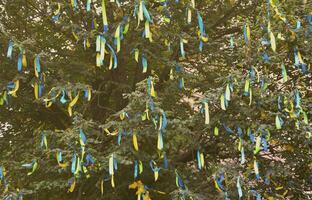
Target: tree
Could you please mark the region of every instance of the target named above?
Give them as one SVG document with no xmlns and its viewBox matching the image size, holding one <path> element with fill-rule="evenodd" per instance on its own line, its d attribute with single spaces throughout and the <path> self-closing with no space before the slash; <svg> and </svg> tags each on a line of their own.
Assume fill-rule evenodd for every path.
<svg viewBox="0 0 312 200">
<path fill-rule="evenodd" d="M 134 1 L 114 0 L 73 0 L 69 1 L 3 0 L 0 4 L 1 87 L 0 102 L 2 130 L 0 164 L 1 196 L 5 199 L 133 199 L 220 199 L 224 198 L 279 199 L 283 198 L 302 199 L 308 198 L 311 185 L 310 149 L 311 145 L 311 90 L 310 47 L 312 27 L 311 2 L 290 0 L 245 1 L 241 0 L 210 1 L 180 0 L 138 0 Z"/>
</svg>

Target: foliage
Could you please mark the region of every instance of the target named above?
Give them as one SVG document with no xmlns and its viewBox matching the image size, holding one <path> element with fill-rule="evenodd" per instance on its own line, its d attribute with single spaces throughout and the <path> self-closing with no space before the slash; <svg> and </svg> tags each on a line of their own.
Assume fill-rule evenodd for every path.
<svg viewBox="0 0 312 200">
<path fill-rule="evenodd" d="M 241 0 L 139 0 L 132 1 L 118 0 L 58 0 L 50 1 L 28 0 L 2 0 L 0 4 L 0 63 L 1 67 L 0 84 L 1 124 L 10 124 L 0 140 L 0 195 L 4 199 L 130 199 L 141 198 L 145 200 L 154 199 L 246 199 L 308 199 L 311 184 L 311 121 L 311 65 L 312 5 L 310 1 L 282 0 L 253 1 Z"/>
</svg>

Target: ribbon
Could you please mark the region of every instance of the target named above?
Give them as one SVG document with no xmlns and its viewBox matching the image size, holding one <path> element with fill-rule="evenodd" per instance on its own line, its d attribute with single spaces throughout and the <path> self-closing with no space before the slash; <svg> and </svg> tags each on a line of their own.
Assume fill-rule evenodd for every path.
<svg viewBox="0 0 312 200">
<path fill-rule="evenodd" d="M 224 94 L 222 94 L 220 98 L 221 109 L 224 110 L 226 110 L 226 100 Z"/>
<path fill-rule="evenodd" d="M 69 116 L 72 116 L 72 108 L 77 102 L 79 98 L 80 93 L 78 90 L 78 93 L 74 99 L 70 102 L 68 106 L 68 110 Z"/>
<path fill-rule="evenodd" d="M 254 163 L 254 170 L 257 180 L 261 179 L 260 178 L 259 169 L 257 160 L 255 158 Z"/>
<path fill-rule="evenodd" d="M 176 186 L 181 189 L 184 190 L 186 189 L 186 186 L 179 175 L 177 171 L 178 170 L 175 170 L 176 180 Z"/>
<path fill-rule="evenodd" d="M 184 47 L 184 43 L 188 43 L 186 42 L 188 41 L 182 38 L 180 38 L 180 53 L 182 58 L 185 59 L 185 52 Z"/>
<path fill-rule="evenodd" d="M 34 61 L 34 65 L 35 75 L 38 79 L 39 77 L 39 73 L 41 73 L 41 70 L 40 59 L 39 55 L 36 55 Z"/>
<path fill-rule="evenodd" d="M 90 12 L 91 8 L 91 0 L 87 0 L 86 7 L 86 11 L 89 12 Z"/>
<path fill-rule="evenodd" d="M 75 188 L 76 182 L 75 178 L 73 177 L 69 179 L 68 184 L 70 186 L 68 190 L 68 192 L 73 192 Z"/>
<path fill-rule="evenodd" d="M 110 61 L 109 69 L 113 69 L 111 68 L 116 69 L 117 67 L 117 57 L 115 52 L 113 48 L 108 44 L 107 45 L 110 50 L 111 50 L 111 54 Z M 112 60 L 114 60 L 114 63 L 112 63 Z"/>
<path fill-rule="evenodd" d="M 242 147 L 241 150 L 241 164 L 244 164 L 246 160 L 245 158 L 245 154 L 244 147 Z"/>
<path fill-rule="evenodd" d="M 22 167 L 24 167 L 30 169 L 31 167 L 32 171 L 27 173 L 28 176 L 32 175 L 34 173 L 38 166 L 38 164 L 36 160 L 33 160 L 32 163 L 23 164 Z"/>
<path fill-rule="evenodd" d="M 109 173 L 111 177 L 111 185 L 114 189 L 115 188 L 114 175 L 114 170 L 117 170 L 117 162 L 114 157 L 114 153 L 113 155 L 112 153 L 109 159 Z"/>
<path fill-rule="evenodd" d="M 45 134 L 42 134 L 41 141 L 40 145 L 42 149 L 44 147 L 46 149 L 48 149 L 47 139 Z"/>
<path fill-rule="evenodd" d="M 138 151 L 139 150 L 137 138 L 137 135 L 134 131 L 133 136 L 133 145 L 135 150 Z"/>
<path fill-rule="evenodd" d="M 14 82 L 10 82 L 7 86 L 7 88 L 11 89 L 13 90 L 8 91 L 8 94 L 14 96 L 12 97 L 17 97 L 16 92 L 18 91 L 19 87 L 19 80 L 15 80 Z"/>
<path fill-rule="evenodd" d="M 203 153 L 201 153 L 198 149 L 197 151 L 197 159 L 199 171 L 200 170 L 204 168 L 204 157 Z"/>
<path fill-rule="evenodd" d="M 282 128 L 280 127 L 282 127 L 284 122 L 283 121 L 279 116 L 280 115 L 276 115 L 275 122 L 276 126 L 276 130 L 277 128 L 278 130 Z"/>
<path fill-rule="evenodd" d="M 158 150 L 162 150 L 164 145 L 163 144 L 163 133 L 161 129 L 158 134 L 157 147 Z"/>
<path fill-rule="evenodd" d="M 156 182 L 157 181 L 159 176 L 159 170 L 160 172 L 161 168 L 157 167 L 157 165 L 155 161 L 151 160 L 150 163 L 150 167 L 154 173 L 154 181 Z"/>
<path fill-rule="evenodd" d="M 148 96 L 151 97 L 156 97 L 156 93 L 154 89 L 154 85 L 152 79 L 152 78 L 150 75 L 149 78 L 147 80 L 147 84 Z"/>
<path fill-rule="evenodd" d="M 271 47 L 274 53 L 275 51 L 276 53 L 276 44 L 275 37 L 272 31 L 270 31 L 270 39 Z"/>
<path fill-rule="evenodd" d="M 79 132 L 79 140 L 80 138 L 79 142 L 80 140 L 80 145 L 83 146 L 85 146 L 87 141 L 87 139 L 82 129 L 80 127 Z"/>
<path fill-rule="evenodd" d="M 205 115 L 205 123 L 207 126 L 210 122 L 209 110 L 209 106 L 207 101 L 204 101 L 203 103 Z"/>
<path fill-rule="evenodd" d="M 59 166 L 64 169 L 68 166 L 68 163 L 62 163 L 63 159 L 62 161 L 62 151 L 58 150 L 56 154 L 56 158 Z"/>
<path fill-rule="evenodd" d="M 102 15 L 103 25 L 103 29 L 104 33 L 108 32 L 108 26 L 107 17 L 106 13 L 105 0 L 102 0 Z"/>
<path fill-rule="evenodd" d="M 214 127 L 214 135 L 217 136 L 219 135 L 219 128 L 218 127 Z"/>
<path fill-rule="evenodd" d="M 240 181 L 240 177 L 237 177 L 237 184 L 236 185 L 238 192 L 239 199 L 241 199 L 243 195 L 241 186 Z"/>
<path fill-rule="evenodd" d="M 147 71 L 148 63 L 147 65 L 147 60 L 144 54 L 143 54 L 141 59 L 142 63 L 143 70 L 142 73 L 146 73 Z"/>
<path fill-rule="evenodd" d="M 245 43 L 248 44 L 250 43 L 250 29 L 248 21 L 244 26 L 244 35 Z"/>
<path fill-rule="evenodd" d="M 12 59 L 13 47 L 14 43 L 11 39 L 8 44 L 7 54 L 7 58 Z"/>
<path fill-rule="evenodd" d="M 282 74 L 282 78 L 284 83 L 288 80 L 287 73 L 284 63 L 282 63 L 281 66 Z"/>
</svg>

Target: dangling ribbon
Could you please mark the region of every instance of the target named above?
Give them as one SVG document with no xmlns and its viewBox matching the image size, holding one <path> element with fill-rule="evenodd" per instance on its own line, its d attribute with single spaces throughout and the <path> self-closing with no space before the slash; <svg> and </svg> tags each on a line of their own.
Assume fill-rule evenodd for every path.
<svg viewBox="0 0 312 200">
<path fill-rule="evenodd" d="M 148 22 L 149 21 L 151 23 L 153 23 L 152 19 L 145 5 L 145 4 L 144 0 L 140 1 L 142 2 L 142 7 L 144 16 Z"/>
<path fill-rule="evenodd" d="M 254 133 L 253 135 L 252 130 L 251 128 L 250 128 L 247 129 L 247 133 L 249 136 L 250 140 L 252 143 L 253 145 L 255 141 Z"/>
<path fill-rule="evenodd" d="M 76 166 L 76 170 L 74 174 L 76 176 L 78 176 L 81 171 L 82 171 L 81 167 L 81 163 L 82 159 L 81 160 L 79 156 L 77 156 L 78 160 L 77 158 Z"/>
<path fill-rule="evenodd" d="M 77 165 L 77 157 L 76 153 L 74 153 L 72 158 L 71 161 L 71 170 L 72 174 L 75 174 Z"/>
<path fill-rule="evenodd" d="M 186 186 L 183 182 L 177 171 L 178 170 L 175 170 L 176 180 L 176 186 L 181 189 L 184 190 L 186 189 Z"/>
<path fill-rule="evenodd" d="M 128 113 L 124 111 L 119 114 L 121 115 L 119 115 L 121 120 L 124 120 L 126 117 L 129 118 Z"/>
<path fill-rule="evenodd" d="M 111 177 L 111 185 L 114 189 L 115 188 L 114 175 L 114 170 L 117 170 L 117 162 L 114 157 L 114 153 L 113 155 L 112 153 L 109 159 L 109 173 Z"/>
<path fill-rule="evenodd" d="M 180 38 L 180 52 L 182 59 L 185 59 L 185 52 L 184 47 L 184 43 L 188 43 L 186 42 L 188 41 L 182 38 Z"/>
<path fill-rule="evenodd" d="M 63 104 L 65 104 L 67 101 L 65 97 L 66 95 L 66 93 L 63 89 L 62 93 L 62 97 L 61 95 L 60 102 Z"/>
<path fill-rule="evenodd" d="M 184 89 L 184 79 L 182 76 L 179 80 L 179 89 Z"/>
<path fill-rule="evenodd" d="M 89 12 L 90 12 L 91 8 L 91 0 L 87 0 L 86 7 L 86 11 Z"/>
<path fill-rule="evenodd" d="M 207 42 L 208 41 L 208 37 L 206 35 L 205 29 L 204 25 L 203 20 L 199 12 L 197 12 L 198 21 L 199 29 L 199 33 L 200 43 L 199 50 L 202 51 L 203 43 L 203 42 Z"/>
<path fill-rule="evenodd" d="M 154 89 L 154 85 L 152 79 L 152 78 L 150 75 L 149 78 L 147 80 L 147 85 L 148 89 L 147 87 L 148 91 L 148 96 L 152 97 L 156 97 L 156 93 Z"/>
<path fill-rule="evenodd" d="M 123 135 L 122 131 L 119 131 L 118 134 L 117 140 L 117 144 L 120 146 L 121 145 L 122 133 Z"/>
<path fill-rule="evenodd" d="M 227 126 L 225 125 L 227 124 L 222 123 L 224 124 L 222 124 L 225 130 L 228 134 L 234 134 L 234 131 L 230 128 Z"/>
<path fill-rule="evenodd" d="M 277 16 L 285 23 L 287 23 L 287 19 L 283 16 L 282 15 L 279 11 L 277 7 L 274 3 L 276 3 L 272 0 L 270 0 L 270 4 L 276 13 Z"/>
<path fill-rule="evenodd" d="M 133 145 L 135 150 L 138 151 L 139 149 L 138 144 L 136 131 L 135 133 L 134 131 L 133 136 Z"/>
<path fill-rule="evenodd" d="M 91 44 L 90 46 L 89 38 L 85 37 L 83 42 L 84 50 L 87 50 L 85 49 L 90 48 Z"/>
<path fill-rule="evenodd" d="M 237 177 L 237 184 L 236 185 L 238 192 L 239 199 L 241 199 L 243 195 L 241 186 L 240 181 L 240 177 Z"/>
<path fill-rule="evenodd" d="M 230 37 L 230 48 L 233 49 L 235 47 L 234 38 L 232 34 Z"/>
<path fill-rule="evenodd" d="M 244 147 L 242 147 L 241 150 L 241 164 L 244 164 L 246 160 L 245 158 L 245 154 Z"/>
<path fill-rule="evenodd" d="M 221 108 L 222 110 L 226 110 L 226 101 L 225 103 L 226 100 L 224 96 L 224 94 L 222 94 L 220 98 Z"/>
<path fill-rule="evenodd" d="M 75 188 L 76 182 L 75 177 L 73 177 L 68 180 L 68 185 L 70 186 L 68 190 L 68 192 L 73 192 Z"/>
<path fill-rule="evenodd" d="M 85 159 L 86 161 L 82 164 L 85 166 L 89 166 L 87 165 L 94 164 L 96 161 L 96 159 L 92 157 L 93 156 L 89 153 L 88 153 Z"/>
<path fill-rule="evenodd" d="M 139 62 L 139 49 L 135 48 L 134 50 L 133 48 L 134 53 L 134 57 L 137 63 Z"/>
<path fill-rule="evenodd" d="M 259 168 L 257 160 L 255 158 L 254 163 L 254 170 L 257 180 L 259 180 L 260 179 Z"/>
<path fill-rule="evenodd" d="M 143 54 L 141 59 L 142 61 L 142 65 L 143 69 L 142 73 L 146 73 L 147 71 L 148 63 L 147 65 L 147 60 L 144 54 Z"/>
<path fill-rule="evenodd" d="M 116 69 L 117 67 L 117 57 L 115 52 L 113 48 L 108 44 L 107 45 L 110 50 L 111 50 L 111 54 L 110 61 L 109 69 L 113 69 L 111 68 Z M 114 64 L 112 63 L 113 61 L 114 59 Z"/>
<path fill-rule="evenodd" d="M 18 56 L 17 68 L 20 73 L 22 70 L 22 66 L 23 56 L 22 49 L 20 53 Z"/>
<path fill-rule="evenodd" d="M 144 20 L 143 15 L 144 17 L 143 12 L 143 0 L 140 0 L 139 3 L 138 17 L 138 21 L 137 28 L 139 25 L 141 20 L 142 22 Z"/>
<path fill-rule="evenodd" d="M 134 178 L 135 180 L 138 176 L 138 169 L 139 171 L 138 166 L 138 162 L 136 159 L 134 162 Z"/>
<path fill-rule="evenodd" d="M 210 122 L 209 110 L 209 106 L 207 101 L 204 101 L 203 104 L 205 116 L 205 123 L 207 126 Z"/>
<path fill-rule="evenodd" d="M 147 21 L 146 19 L 144 32 L 145 38 L 149 39 L 150 42 L 154 41 L 152 39 L 152 32 L 150 31 L 150 27 L 148 19 Z"/>
<path fill-rule="evenodd" d="M 10 88 L 11 88 L 13 89 L 9 91 L 8 94 L 14 96 L 12 97 L 17 97 L 16 92 L 18 91 L 19 87 L 19 80 L 15 80 L 14 82 L 9 83 L 7 87 Z"/>
<path fill-rule="evenodd" d="M 286 82 L 287 82 L 288 79 L 287 74 L 287 73 L 284 63 L 281 64 L 282 76 L 284 84 Z"/>
<path fill-rule="evenodd" d="M 296 46 L 294 49 L 295 62 L 295 66 L 297 67 L 301 67 L 301 71 L 302 73 L 306 73 L 307 72 L 306 65 L 303 61 L 302 57 L 300 53 L 300 52 Z"/>
<path fill-rule="evenodd" d="M 256 141 L 256 143 L 254 151 L 254 155 L 255 155 L 262 149 L 260 148 L 261 142 L 261 136 L 257 136 Z"/>
<path fill-rule="evenodd" d="M 79 131 L 79 138 L 80 144 L 81 146 L 85 146 L 87 141 L 87 139 L 83 130 L 80 128 Z"/>
<path fill-rule="evenodd" d="M 250 29 L 248 21 L 244 26 L 244 35 L 245 43 L 248 44 L 250 43 Z"/>
<path fill-rule="evenodd" d="M 103 25 L 103 29 L 104 33 L 108 32 L 108 26 L 107 17 L 106 13 L 105 0 L 102 0 L 102 15 Z"/>
<path fill-rule="evenodd" d="M 218 127 L 214 127 L 214 135 L 217 136 L 219 135 L 219 128 Z"/>
<path fill-rule="evenodd" d="M 270 29 L 270 34 L 269 32 L 270 36 L 270 39 L 271 47 L 274 53 L 275 51 L 276 53 L 276 44 L 275 37 L 272 31 Z"/>
<path fill-rule="evenodd" d="M 88 88 L 84 90 L 84 96 L 87 100 L 88 101 L 92 100 L 91 99 L 92 91 L 90 87 L 88 87 Z"/>
<path fill-rule="evenodd" d="M 187 23 L 190 24 L 192 20 L 192 12 L 190 8 L 188 6 L 187 9 Z"/>
<path fill-rule="evenodd" d="M 300 109 L 301 107 L 301 101 L 300 94 L 298 90 L 299 89 L 295 89 L 294 94 L 294 98 L 295 108 Z"/>
<path fill-rule="evenodd" d="M 74 10 L 75 12 L 77 8 L 77 0 L 71 0 L 71 4 Z"/>
<path fill-rule="evenodd" d="M 169 167 L 168 159 L 167 158 L 166 153 L 164 153 L 163 158 L 164 156 L 163 166 L 164 164 L 164 169 L 168 169 Z"/>
<path fill-rule="evenodd" d="M 59 3 L 57 3 L 57 8 L 54 12 L 54 16 L 52 16 L 52 20 L 53 22 L 57 22 L 58 21 L 61 14 L 60 12 L 61 8 L 61 4 Z"/>
<path fill-rule="evenodd" d="M 105 38 L 103 37 L 105 36 L 99 35 L 98 35 L 96 39 L 96 66 L 99 67 L 103 65 L 104 63 L 105 53 L 107 53 L 105 48 L 106 42 Z"/>
<path fill-rule="evenodd" d="M 231 95 L 230 87 L 229 82 L 226 87 L 225 94 L 225 100 L 230 101 L 231 97 L 230 99 Z"/>
<path fill-rule="evenodd" d="M 4 167 L 0 166 L 0 181 L 3 181 L 5 177 L 5 171 Z"/>
<path fill-rule="evenodd" d="M 252 94 L 253 96 L 252 92 L 252 88 L 250 86 L 249 91 L 249 106 L 251 106 L 252 102 Z"/>
<path fill-rule="evenodd" d="M 163 144 L 163 133 L 161 129 L 158 134 L 157 147 L 158 150 L 162 150 L 164 145 Z"/>
<path fill-rule="evenodd" d="M 121 25 L 119 24 L 116 29 L 114 37 L 115 37 L 116 47 L 116 52 L 118 53 L 120 50 L 121 40 L 121 36 L 120 38 L 121 34 Z"/>
<path fill-rule="evenodd" d="M 68 106 L 68 110 L 69 116 L 72 116 L 72 108 L 77 102 L 79 98 L 80 93 L 79 90 L 75 98 L 70 102 Z"/>
<path fill-rule="evenodd" d="M 203 153 L 201 153 L 198 149 L 197 151 L 197 158 L 198 166 L 199 170 L 202 170 L 203 169 L 205 164 L 204 163 L 204 157 Z"/>
<path fill-rule="evenodd" d="M 280 115 L 276 115 L 275 122 L 276 126 L 276 130 L 277 128 L 278 130 L 282 128 L 281 127 L 283 126 L 283 120 L 278 116 Z"/>
<path fill-rule="evenodd" d="M 166 129 L 167 125 L 167 120 L 166 115 L 164 111 L 162 111 L 162 115 L 160 117 L 160 121 L 159 130 L 160 130 L 164 131 L 162 130 Z"/>
<path fill-rule="evenodd" d="M 64 169 L 68 166 L 68 165 L 67 161 L 66 163 L 62 163 L 63 159 L 62 161 L 62 151 L 58 150 L 56 154 L 56 158 L 59 166 Z"/>
<path fill-rule="evenodd" d="M 32 175 L 34 173 L 38 166 L 38 164 L 36 160 L 33 160 L 32 163 L 24 164 L 21 166 L 29 169 L 30 169 L 31 167 L 32 171 L 27 173 L 28 176 Z"/>
<path fill-rule="evenodd" d="M 12 59 L 13 47 L 14 43 L 11 39 L 8 44 L 7 54 L 7 58 L 8 58 Z"/>
<path fill-rule="evenodd" d="M 35 75 L 38 79 L 39 77 L 39 73 L 41 73 L 41 69 L 40 60 L 39 54 L 38 56 L 37 54 L 34 60 L 34 65 Z"/>
<path fill-rule="evenodd" d="M 161 168 L 157 167 L 157 165 L 155 161 L 153 160 L 151 160 L 150 163 L 150 167 L 154 173 L 154 177 L 155 183 L 157 181 L 159 176 L 159 170 L 160 172 Z"/>
<path fill-rule="evenodd" d="M 249 95 L 250 88 L 249 90 L 250 86 L 250 80 L 248 77 L 245 81 L 244 91 L 243 95 L 245 96 L 249 96 L 250 94 Z"/>
<path fill-rule="evenodd" d="M 41 143 L 40 144 L 41 148 L 45 147 L 43 148 L 48 149 L 47 139 L 45 134 L 43 132 L 41 139 Z"/>
<path fill-rule="evenodd" d="M 213 178 L 215 184 L 215 188 L 220 192 L 226 191 L 225 190 L 225 189 L 223 185 L 222 186 L 222 182 L 225 180 L 223 172 L 220 176 L 220 178 L 219 178 L 216 176 L 214 176 L 214 180 Z"/>
</svg>

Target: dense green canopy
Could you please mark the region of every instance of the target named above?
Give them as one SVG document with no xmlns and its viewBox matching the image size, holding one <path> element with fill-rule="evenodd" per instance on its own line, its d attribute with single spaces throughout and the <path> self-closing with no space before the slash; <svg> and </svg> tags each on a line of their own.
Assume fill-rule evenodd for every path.
<svg viewBox="0 0 312 200">
<path fill-rule="evenodd" d="M 311 149 L 312 80 L 311 76 L 312 2 L 308 0 L 168 0 L 53 0 L 49 1 L 31 0 L 1 0 L 0 5 L 0 87 L 0 198 L 5 199 L 154 199 L 307 199 L 311 193 L 312 176 Z"/>
</svg>

